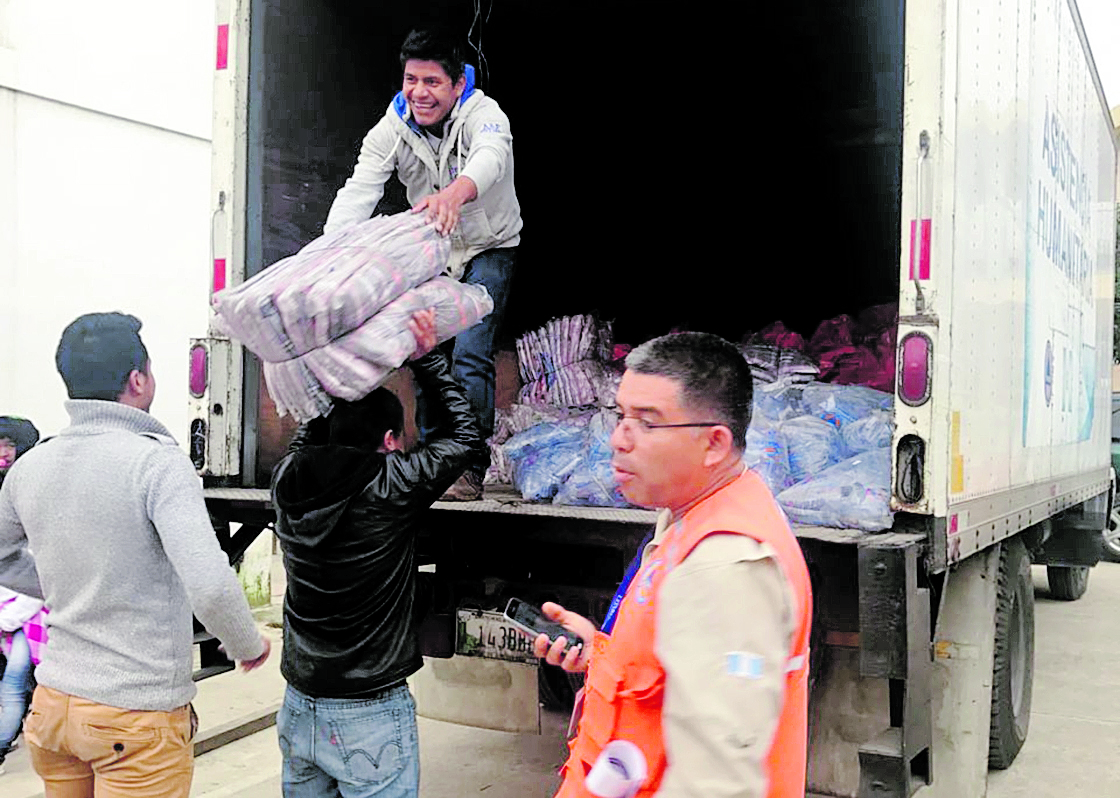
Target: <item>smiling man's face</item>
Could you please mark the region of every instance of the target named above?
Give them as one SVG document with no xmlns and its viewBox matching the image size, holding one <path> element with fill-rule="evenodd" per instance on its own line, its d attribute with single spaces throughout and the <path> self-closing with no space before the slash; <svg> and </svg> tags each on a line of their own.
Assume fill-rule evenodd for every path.
<svg viewBox="0 0 1120 798">
<path fill-rule="evenodd" d="M 422 127 L 432 127 L 444 121 L 462 94 L 466 84 L 465 75 L 461 75 L 458 81 L 453 82 L 439 62 L 426 60 L 410 59 L 404 65 L 403 92 L 412 114 L 412 118 Z"/>
</svg>

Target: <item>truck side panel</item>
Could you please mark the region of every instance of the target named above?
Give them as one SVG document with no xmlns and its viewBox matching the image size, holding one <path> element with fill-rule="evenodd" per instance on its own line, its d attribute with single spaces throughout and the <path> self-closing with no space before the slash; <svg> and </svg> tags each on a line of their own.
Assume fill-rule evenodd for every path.
<svg viewBox="0 0 1120 798">
<path fill-rule="evenodd" d="M 1110 125 L 1071 6 L 1066 0 L 1022 0 L 1017 4 L 965 0 L 959 20 L 955 192 L 952 265 L 954 283 L 951 370 L 951 467 L 948 474 L 951 504 L 1107 468 L 1115 185 L 1115 156 Z M 1008 32 L 993 39 L 991 29 Z"/>
<path fill-rule="evenodd" d="M 1061 0 L 995 4 L 968 0 L 960 3 L 908 4 L 900 343 L 913 331 L 931 338 L 933 394 L 925 404 L 908 408 L 899 392 L 896 447 L 911 433 L 930 443 L 924 462 L 925 493 L 921 502 L 907 508 L 896 494 L 896 507 L 939 517 L 934 547 L 949 563 L 1108 490 L 1108 416 L 1116 154 L 1110 125 L 1074 4 Z"/>
</svg>

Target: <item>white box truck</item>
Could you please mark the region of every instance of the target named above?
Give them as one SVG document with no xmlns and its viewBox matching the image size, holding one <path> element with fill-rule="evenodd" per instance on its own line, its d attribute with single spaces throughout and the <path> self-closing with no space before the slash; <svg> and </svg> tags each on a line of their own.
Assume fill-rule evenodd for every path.
<svg viewBox="0 0 1120 798">
<path fill-rule="evenodd" d="M 1084 592 L 1111 506 L 1110 385 L 1117 145 L 1075 2 L 1064 0 L 816 0 L 772 5 L 734 22 L 723 5 L 494 3 L 486 9 L 450 0 L 427 10 L 469 34 L 481 83 L 511 117 L 525 229 L 506 328 L 510 340 L 558 315 L 595 311 L 614 321 L 617 338 L 635 343 L 676 326 L 708 330 L 733 339 L 778 318 L 803 331 L 833 316 L 888 302 L 898 305 L 892 480 L 893 529 L 878 534 L 812 526 L 796 528 L 813 575 L 816 603 L 808 792 L 834 796 L 983 795 L 987 768 L 1010 766 L 1028 731 L 1033 663 L 1033 563 L 1046 565 L 1053 595 L 1074 600 Z M 334 193 L 350 174 L 360 142 L 399 87 L 398 44 L 423 17 L 402 5 L 314 0 L 218 0 L 213 152 L 212 289 L 238 283 L 318 236 Z M 462 679 L 472 687 L 455 693 L 450 685 L 472 655 L 525 661 L 524 653 L 487 644 L 506 596 L 557 600 L 599 619 L 653 515 L 648 511 L 531 505 L 492 494 L 478 503 L 435 505 L 420 547 L 433 602 L 422 633 L 431 658 L 430 679 L 445 681 L 435 713 L 515 729 L 536 701 L 497 700 L 486 684 L 538 686 L 537 678 Z M 292 428 L 275 417 L 254 358 L 214 332 L 191 343 L 190 445 L 219 533 L 234 557 L 272 518 L 266 479 Z M 556 694 L 569 686 L 547 667 L 538 684 Z M 389 191 L 378 212 L 403 208 L 400 190 Z"/>
</svg>

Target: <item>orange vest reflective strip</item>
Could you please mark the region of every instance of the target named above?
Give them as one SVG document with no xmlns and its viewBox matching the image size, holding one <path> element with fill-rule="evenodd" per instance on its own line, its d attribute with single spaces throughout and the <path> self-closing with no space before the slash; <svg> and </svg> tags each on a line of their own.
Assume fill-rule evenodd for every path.
<svg viewBox="0 0 1120 798">
<path fill-rule="evenodd" d="M 564 769 L 564 780 L 555 798 L 592 798 L 583 780 L 605 745 L 613 739 L 625 739 L 637 745 L 645 756 L 649 775 L 636 798 L 651 798 L 659 788 L 667 764 L 660 724 L 666 675 L 653 650 L 660 584 L 670 570 L 684 560 L 700 541 L 714 533 L 743 534 L 771 547 L 790 586 L 796 605 L 793 609 L 796 626 L 787 666 L 785 701 L 767 757 L 768 798 L 804 798 L 808 731 L 808 648 L 812 602 L 809 576 L 798 542 L 768 489 L 754 473 L 748 472 L 689 511 L 666 535 L 638 572 L 623 600 L 612 635 L 596 634 L 585 687 L 583 714 Z"/>
</svg>

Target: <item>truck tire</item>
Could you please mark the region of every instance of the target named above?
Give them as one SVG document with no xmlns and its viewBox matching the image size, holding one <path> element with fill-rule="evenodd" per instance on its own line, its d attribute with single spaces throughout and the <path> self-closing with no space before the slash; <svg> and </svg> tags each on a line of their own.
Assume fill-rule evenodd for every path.
<svg viewBox="0 0 1120 798">
<path fill-rule="evenodd" d="M 1110 514 L 1108 526 L 1103 534 L 1103 555 L 1105 559 L 1111 562 L 1120 562 L 1120 509 L 1114 508 Z"/>
<path fill-rule="evenodd" d="M 995 638 L 989 744 L 989 767 L 998 770 L 1006 769 L 1012 764 L 1026 739 L 1029 725 L 1033 678 L 1034 633 L 1034 594 L 1029 553 L 1019 538 L 1003 541 L 1000 554 L 995 621 Z"/>
<path fill-rule="evenodd" d="M 1090 568 L 1086 566 L 1070 567 L 1047 565 L 1047 577 L 1052 597 L 1059 600 L 1072 601 L 1079 599 L 1085 594 L 1088 586 Z"/>
</svg>

